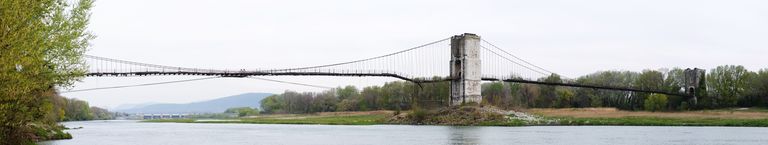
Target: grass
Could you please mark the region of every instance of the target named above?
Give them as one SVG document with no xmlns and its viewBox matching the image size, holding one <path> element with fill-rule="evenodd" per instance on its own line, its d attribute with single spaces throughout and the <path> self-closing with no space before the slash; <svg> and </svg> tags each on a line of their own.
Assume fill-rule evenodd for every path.
<svg viewBox="0 0 768 145">
<path fill-rule="evenodd" d="M 360 115 L 338 116 L 315 116 L 311 115 L 301 116 L 296 116 L 287 118 L 277 117 L 266 117 L 248 118 L 244 118 L 239 120 L 211 121 L 202 121 L 191 119 L 177 119 L 155 120 L 146 120 L 142 122 L 150 122 L 161 123 L 165 122 L 180 123 L 238 123 L 261 124 L 313 124 L 336 125 L 367 125 L 384 124 L 384 120 L 389 116 L 382 114 L 368 114 L 366 115 Z"/>
<path fill-rule="evenodd" d="M 614 108 L 565 108 L 561 109 L 530 109 L 529 112 L 546 117 L 563 117 L 586 118 L 612 118 L 635 117 L 647 117 L 670 118 L 679 118 L 683 119 L 690 118 L 705 118 L 728 119 L 764 119 L 768 118 L 768 112 L 752 110 L 734 110 L 730 109 L 726 110 L 712 110 L 690 111 L 668 112 L 659 112 L 637 111 L 628 111 L 618 110 Z"/>
<path fill-rule="evenodd" d="M 623 111 L 610 108 L 567 108 L 565 109 L 532 109 L 528 111 L 550 120 L 558 120 L 555 125 L 615 125 L 638 126 L 738 126 L 761 127 L 768 127 L 768 113 L 764 110 L 755 109 L 739 110 L 729 109 L 694 111 L 668 112 L 627 111 Z"/>
<path fill-rule="evenodd" d="M 337 125 L 367 125 L 384 124 L 384 120 L 389 116 L 381 114 L 373 114 L 371 115 L 365 115 L 343 116 L 329 116 L 317 117 L 295 118 L 284 119 L 278 118 L 256 118 L 242 119 L 239 123 L 267 124 L 314 124 Z M 216 123 L 215 121 L 210 123 Z"/>
<path fill-rule="evenodd" d="M 236 120 L 212 120 L 208 121 L 204 120 L 186 119 L 146 120 L 142 122 L 149 122 L 162 123 L 166 122 L 175 123 L 235 123 L 258 124 L 312 124 L 335 125 L 365 125 L 388 124 L 406 124 L 386 121 L 391 118 L 394 112 L 390 111 L 362 111 L 360 112 L 330 112 L 311 114 L 283 114 L 267 115 L 253 116 L 249 118 L 243 118 Z M 485 121 L 474 124 L 480 126 L 523 126 L 527 124 L 524 121 L 515 119 L 510 121 Z"/>
<path fill-rule="evenodd" d="M 560 120 L 558 125 L 605 125 L 628 126 L 732 126 L 755 127 L 768 127 L 768 119 L 734 119 L 712 118 L 673 118 L 651 117 L 632 117 L 610 118 L 583 118 L 563 117 L 558 118 L 551 118 Z"/>
</svg>

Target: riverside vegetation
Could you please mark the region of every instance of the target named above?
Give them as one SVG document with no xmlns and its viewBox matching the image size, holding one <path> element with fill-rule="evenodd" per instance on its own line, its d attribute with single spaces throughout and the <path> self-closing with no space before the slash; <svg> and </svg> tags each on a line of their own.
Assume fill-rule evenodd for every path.
<svg viewBox="0 0 768 145">
<path fill-rule="evenodd" d="M 1 0 L 0 5 L 0 83 L 0 127 L 0 145 L 15 145 L 34 144 L 38 140 L 62 138 L 71 138 L 60 130 L 64 128 L 56 122 L 66 120 L 77 120 L 89 117 L 87 110 L 95 111 L 99 109 L 90 109 L 87 105 L 75 105 L 83 102 L 58 98 L 55 89 L 68 87 L 81 78 L 85 73 L 84 63 L 82 57 L 90 40 L 94 38 L 86 29 L 89 19 L 92 0 L 77 0 L 73 6 L 66 0 Z"/>
<path fill-rule="evenodd" d="M 449 84 L 445 82 L 422 84 L 422 86 L 402 81 L 387 82 L 382 86 L 365 87 L 360 90 L 353 86 L 342 87 L 318 93 L 308 92 L 301 93 L 290 91 L 268 97 L 261 101 L 262 114 L 311 114 L 334 112 L 385 110 L 396 112 L 389 115 L 381 115 L 376 123 L 459 125 L 506 125 L 510 126 L 525 125 L 683 125 L 706 126 L 766 126 L 768 117 L 760 115 L 756 118 L 733 117 L 716 117 L 692 116 L 684 114 L 698 111 L 711 112 L 734 112 L 738 114 L 755 109 L 741 110 L 730 110 L 730 108 L 765 108 L 768 103 L 768 69 L 763 69 L 756 72 L 746 70 L 743 66 L 733 65 L 722 65 L 711 70 L 705 75 L 706 81 L 701 81 L 702 88 L 695 93 L 699 96 L 697 103 L 692 103 L 679 96 L 670 96 L 658 94 L 628 92 L 514 83 L 492 82 L 482 84 L 483 103 L 458 107 L 444 108 L 440 106 L 447 106 Z M 683 70 L 679 68 L 646 70 L 641 72 L 621 71 L 602 71 L 572 79 L 563 79 L 555 74 L 538 80 L 547 82 L 574 83 L 639 88 L 677 92 L 683 85 Z M 566 114 L 549 114 L 554 112 L 540 110 L 549 108 L 614 108 L 623 113 L 636 114 L 647 114 L 642 116 L 607 117 L 603 116 L 570 116 Z M 259 123 L 314 123 L 314 117 L 285 119 L 265 117 L 243 119 L 242 122 Z M 515 112 L 489 111 L 486 106 L 501 110 L 516 110 L 534 115 L 533 119 Z M 322 116 L 329 120 L 335 116 Z M 757 114 L 767 114 L 758 110 Z M 462 120 L 462 118 L 471 118 L 471 120 Z M 316 122 L 321 125 L 328 122 Z M 348 124 L 335 122 L 331 124 Z M 579 111 L 591 112 L 587 109 Z"/>
</svg>

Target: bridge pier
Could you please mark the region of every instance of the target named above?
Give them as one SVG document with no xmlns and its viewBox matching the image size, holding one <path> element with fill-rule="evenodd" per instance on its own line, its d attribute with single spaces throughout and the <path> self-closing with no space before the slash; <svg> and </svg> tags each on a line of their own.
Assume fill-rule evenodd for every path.
<svg viewBox="0 0 768 145">
<path fill-rule="evenodd" d="M 695 68 L 692 69 L 688 68 L 684 70 L 684 84 L 685 93 L 690 96 L 690 98 L 686 98 L 689 102 L 689 104 L 697 104 L 697 95 L 701 95 L 700 94 L 696 92 L 700 92 L 701 87 L 705 86 L 705 77 L 706 71 L 701 69 Z"/>
<path fill-rule="evenodd" d="M 482 99 L 481 94 L 481 71 L 480 48 L 480 36 L 468 33 L 451 37 L 451 50 L 450 73 L 451 82 L 450 87 L 450 105 L 453 106 L 461 105 L 467 103 L 480 103 Z"/>
</svg>

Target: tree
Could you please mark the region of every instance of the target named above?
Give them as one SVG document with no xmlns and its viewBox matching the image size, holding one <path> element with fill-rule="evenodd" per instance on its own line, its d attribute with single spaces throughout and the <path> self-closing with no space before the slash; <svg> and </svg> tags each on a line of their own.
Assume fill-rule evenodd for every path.
<svg viewBox="0 0 768 145">
<path fill-rule="evenodd" d="M 337 97 L 335 97 L 335 93 L 332 89 L 331 91 L 326 91 L 315 96 L 312 102 L 312 111 L 310 112 L 328 112 L 335 111 L 338 103 L 339 102 Z"/>
<path fill-rule="evenodd" d="M 756 105 L 761 105 L 763 106 L 768 105 L 768 69 L 763 69 L 756 73 L 752 80 L 750 84 L 750 95 L 753 96 L 758 99 L 759 104 Z"/>
<path fill-rule="evenodd" d="M 668 92 L 673 92 L 684 93 L 683 89 L 685 81 L 684 70 L 679 68 L 674 68 L 666 72 L 666 77 L 664 80 L 664 90 Z M 678 96 L 668 96 L 668 100 L 669 100 L 668 104 L 668 108 L 674 109 L 679 108 L 683 109 L 681 107 L 681 106 L 684 101 L 686 101 L 684 97 Z M 688 106 L 686 103 L 686 108 L 688 108 Z"/>
<path fill-rule="evenodd" d="M 67 87 L 84 75 L 85 70 L 81 57 L 93 36 L 85 30 L 89 19 L 89 12 L 92 5 L 92 0 L 79 0 L 78 4 L 70 7 L 65 0 L 41 0 L 37 1 L 21 0 L 2 0 L 0 4 L 0 83 L 0 124 L 0 144 L 25 144 L 32 143 L 30 134 L 26 128 L 27 124 L 43 117 L 53 107 L 44 107 L 46 99 L 44 95 L 45 91 L 51 91 L 56 87 Z"/>
<path fill-rule="evenodd" d="M 535 99 L 540 97 L 540 87 L 537 85 L 527 84 L 523 84 L 519 92 L 523 99 L 523 101 L 525 105 L 525 107 L 535 107 Z"/>
<path fill-rule="evenodd" d="M 584 97 L 589 97 L 590 101 L 590 106 L 615 107 L 619 109 L 633 109 L 631 103 L 630 99 L 631 93 L 624 91 L 620 91 L 600 90 L 594 89 L 580 88 L 576 90 L 576 94 L 579 98 Z M 601 71 L 577 78 L 576 83 L 581 84 L 585 84 L 602 86 L 621 87 L 627 88 L 632 86 L 636 80 L 639 74 L 635 72 L 625 71 Z"/>
<path fill-rule="evenodd" d="M 500 82 L 495 82 L 491 83 L 485 83 L 481 85 L 481 95 L 483 98 L 483 102 L 490 105 L 499 106 L 506 106 L 502 104 L 505 102 L 503 101 L 505 100 L 502 99 L 507 97 L 506 91 L 504 88 L 504 83 Z"/>
<path fill-rule="evenodd" d="M 381 92 L 381 87 L 377 86 L 368 86 L 370 87 L 365 87 L 361 93 L 360 92 L 361 97 L 360 106 L 359 104 L 360 109 L 358 110 L 367 111 L 373 109 L 373 110 L 380 109 L 380 105 L 382 104 L 384 99 L 382 99 Z"/>
<path fill-rule="evenodd" d="M 284 105 L 285 105 L 281 96 L 279 95 L 272 95 L 268 97 L 265 97 L 267 98 L 261 100 L 260 105 L 264 112 L 267 113 L 274 113 L 283 111 Z"/>
<path fill-rule="evenodd" d="M 637 78 L 635 82 L 634 81 L 634 86 L 639 89 L 646 90 L 664 91 L 664 77 L 662 73 L 658 71 L 652 70 L 644 70 Z M 647 93 L 634 93 L 633 97 L 631 100 L 633 110 L 638 110 L 642 109 L 644 102 L 645 98 L 650 95 Z"/>
<path fill-rule="evenodd" d="M 65 117 L 64 121 L 77 121 L 88 120 L 92 120 L 94 117 L 90 109 L 90 108 L 89 104 L 85 101 L 80 100 L 76 99 L 67 99 L 67 104 L 65 110 Z"/>
<path fill-rule="evenodd" d="M 534 107 L 554 107 L 553 105 L 557 99 L 556 86 L 553 86 L 548 85 L 540 87 L 541 95 L 540 97 L 536 98 L 535 103 L 536 101 L 536 106 Z M 545 78 L 539 80 L 544 82 L 553 83 L 562 83 L 562 80 L 559 75 L 555 74 L 551 74 L 551 75 Z"/>
<path fill-rule="evenodd" d="M 556 90 L 558 98 L 556 101 L 556 107 L 563 108 L 569 108 L 574 106 L 574 97 L 575 95 L 572 90 L 566 88 L 562 88 Z"/>
<path fill-rule="evenodd" d="M 654 112 L 657 111 L 663 111 L 664 109 L 667 105 L 667 96 L 662 94 L 652 94 L 644 100 L 644 108 L 645 110 Z"/>
<path fill-rule="evenodd" d="M 248 116 L 257 115 L 259 114 L 259 110 L 254 108 L 248 107 L 234 107 L 236 108 L 231 108 L 227 109 L 224 113 L 231 113 L 236 114 L 240 117 Z"/>
<path fill-rule="evenodd" d="M 359 92 L 357 88 L 354 86 L 353 86 L 350 85 L 343 88 L 338 87 L 336 92 L 339 99 L 342 100 L 350 98 L 354 98 L 358 96 L 359 96 Z"/>
<path fill-rule="evenodd" d="M 101 108 L 97 107 L 90 107 L 90 109 L 89 109 L 91 113 L 92 119 L 97 120 L 107 120 L 114 119 L 114 116 L 112 112 L 110 112 L 106 109 Z"/>
<path fill-rule="evenodd" d="M 506 104 L 505 102 L 506 106 L 501 106 L 507 109 L 512 108 L 520 108 L 525 107 L 524 104 L 524 98 L 521 94 L 520 92 L 522 91 L 522 84 L 509 82 L 506 86 L 509 86 L 507 90 L 508 91 L 510 96 L 507 98 L 506 99 L 507 103 Z"/>
<path fill-rule="evenodd" d="M 337 104 L 337 110 L 335 111 L 355 111 L 360 107 L 356 106 L 359 104 L 358 103 L 356 99 L 345 99 L 343 100 Z"/>
<path fill-rule="evenodd" d="M 723 66 L 719 66 L 711 70 L 707 77 L 707 83 L 711 89 L 709 91 L 712 93 L 709 95 L 715 95 L 714 101 L 712 105 L 719 107 L 728 107 L 735 106 L 739 98 L 746 95 L 749 82 L 751 76 L 750 72 L 746 70 L 743 66 L 731 65 L 725 65 Z"/>
</svg>

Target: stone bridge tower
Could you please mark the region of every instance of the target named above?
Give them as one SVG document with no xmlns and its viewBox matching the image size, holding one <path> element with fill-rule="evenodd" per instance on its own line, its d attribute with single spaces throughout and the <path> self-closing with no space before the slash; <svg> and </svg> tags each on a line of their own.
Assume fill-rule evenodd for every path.
<svg viewBox="0 0 768 145">
<path fill-rule="evenodd" d="M 453 106 L 469 103 L 480 103 L 482 99 L 481 94 L 481 71 L 480 48 L 480 36 L 469 33 L 464 34 L 451 37 L 451 50 L 450 73 L 451 82 L 450 87 L 450 105 Z"/>
<path fill-rule="evenodd" d="M 691 96 L 691 98 L 686 98 L 694 104 L 698 103 L 697 102 L 698 93 L 702 87 L 707 87 L 703 84 L 705 84 L 705 77 L 706 71 L 702 69 L 697 68 L 693 68 L 693 69 L 688 68 L 684 70 L 684 85 L 685 93 Z"/>
</svg>

